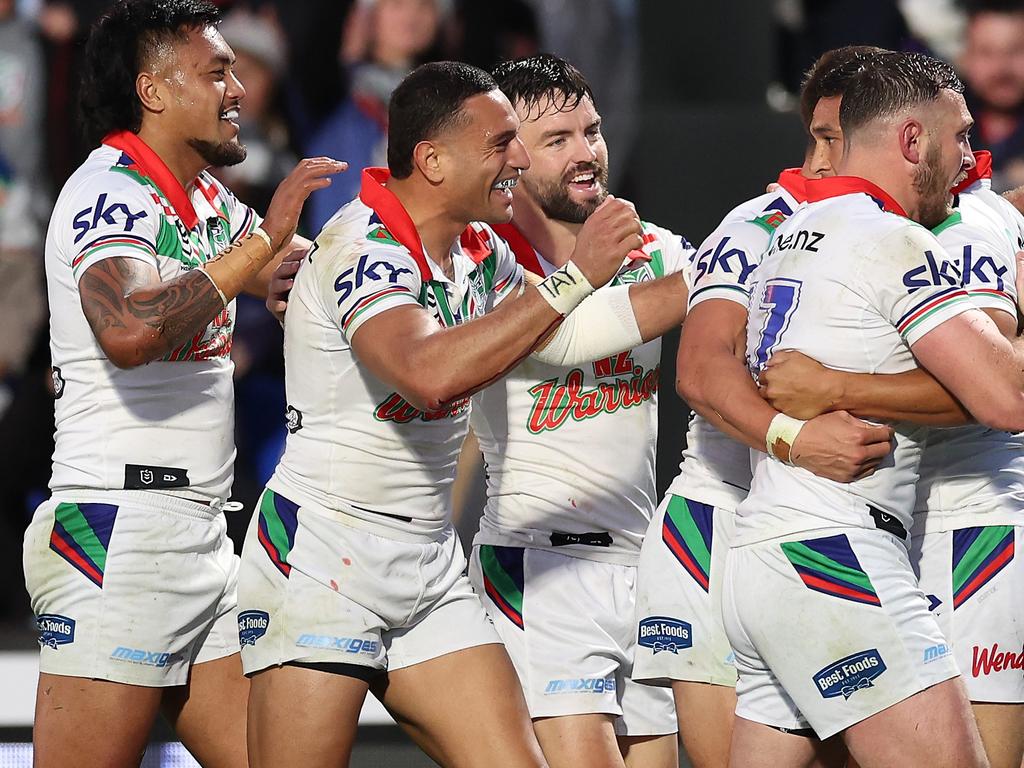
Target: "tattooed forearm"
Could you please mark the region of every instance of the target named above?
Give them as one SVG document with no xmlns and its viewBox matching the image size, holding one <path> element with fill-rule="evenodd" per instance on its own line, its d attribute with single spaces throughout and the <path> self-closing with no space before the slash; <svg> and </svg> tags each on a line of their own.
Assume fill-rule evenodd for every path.
<svg viewBox="0 0 1024 768">
<path fill-rule="evenodd" d="M 167 282 L 157 282 L 158 276 L 154 268 L 136 259 L 112 258 L 101 261 L 88 269 L 79 284 L 83 311 L 101 347 L 115 365 L 130 367 L 160 358 L 201 332 L 223 308 L 221 297 L 210 280 L 196 269 Z"/>
</svg>

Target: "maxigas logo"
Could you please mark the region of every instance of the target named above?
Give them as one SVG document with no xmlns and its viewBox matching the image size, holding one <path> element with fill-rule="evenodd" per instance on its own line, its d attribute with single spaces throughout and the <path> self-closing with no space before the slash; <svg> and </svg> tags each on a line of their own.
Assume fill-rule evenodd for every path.
<svg viewBox="0 0 1024 768">
<path fill-rule="evenodd" d="M 658 390 L 660 371 L 658 366 L 647 372 L 640 366 L 632 367 L 632 360 L 628 360 L 632 369 L 630 379 L 620 378 L 610 382 L 598 382 L 594 388 L 584 388 L 584 372 L 579 369 L 572 370 L 566 377 L 564 384 L 555 379 L 546 380 L 530 388 L 529 393 L 534 399 L 528 419 L 528 429 L 533 434 L 556 430 L 570 418 L 579 421 L 596 417 L 603 413 L 612 413 L 618 410 L 638 406 L 650 400 Z M 599 361 L 595 365 L 596 376 L 601 376 L 603 371 L 597 370 Z"/>
<path fill-rule="evenodd" d="M 859 690 L 872 687 L 872 682 L 886 671 L 886 666 L 877 649 L 869 649 L 844 658 L 814 674 L 814 680 L 823 698 L 834 698 L 840 696 L 847 699 Z"/>
<path fill-rule="evenodd" d="M 374 417 L 379 421 L 393 421 L 400 424 L 404 424 L 419 418 L 424 421 L 434 421 L 457 416 L 467 411 L 470 405 L 470 398 L 465 398 L 451 402 L 444 408 L 434 411 L 423 412 L 411 405 L 397 393 L 393 393 L 375 408 Z"/>
<path fill-rule="evenodd" d="M 550 680 L 544 690 L 545 695 L 556 694 L 600 694 L 606 692 L 616 692 L 616 682 L 614 676 L 609 676 L 604 678 L 578 678 Z"/>
<path fill-rule="evenodd" d="M 55 650 L 61 645 L 74 643 L 75 627 L 75 621 L 65 616 L 54 614 L 41 614 L 36 619 L 37 626 L 39 633 L 38 643 Z"/>
<path fill-rule="evenodd" d="M 269 613 L 259 610 L 247 610 L 239 613 L 238 620 L 239 641 L 241 645 L 255 645 L 256 641 L 266 634 L 269 624 Z"/>
<path fill-rule="evenodd" d="M 679 650 L 690 648 L 692 644 L 692 629 L 689 623 L 669 617 L 656 616 L 643 619 L 639 624 L 638 642 L 640 646 L 652 649 L 654 654 L 665 651 L 677 654 Z"/>
</svg>

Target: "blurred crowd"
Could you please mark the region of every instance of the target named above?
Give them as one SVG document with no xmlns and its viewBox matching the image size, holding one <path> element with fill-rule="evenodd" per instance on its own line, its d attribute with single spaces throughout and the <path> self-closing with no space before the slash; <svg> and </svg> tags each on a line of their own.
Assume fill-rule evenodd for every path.
<svg viewBox="0 0 1024 768">
<path fill-rule="evenodd" d="M 490 70 L 498 61 L 547 50 L 569 59 L 585 73 L 595 90 L 609 144 L 615 147 L 612 188 L 630 194 L 629 157 L 642 128 L 643 13 L 655 0 L 379 0 L 223 1 L 223 34 L 237 55 L 236 71 L 246 90 L 239 121 L 248 156 L 242 164 L 219 173 L 240 198 L 263 211 L 277 186 L 300 156 L 327 155 L 350 162 L 350 170 L 311 198 L 301 231 L 312 238 L 333 212 L 357 193 L 360 167 L 384 164 L 388 97 L 409 69 L 427 60 L 458 59 Z M 50 208 L 63 182 L 90 151 L 76 131 L 76 70 L 88 29 L 110 0 L 0 0 L 0 446 L 0 584 L 21 584 L 20 547 L 22 531 L 36 504 L 47 496 L 53 426 L 42 250 Z M 777 56 L 776 83 L 766 95 L 773 108 L 792 108 L 803 70 L 824 50 L 851 42 L 930 51 L 955 62 L 968 85 L 969 103 L 977 123 L 971 143 L 992 151 L 997 187 L 1024 185 L 1024 0 L 773 0 Z M 259 301 L 240 296 L 235 342 L 237 458 L 234 497 L 250 508 L 275 465 L 284 441 L 281 330 Z M 0 590 L 0 616 L 25 610 L 20 589 Z"/>
</svg>

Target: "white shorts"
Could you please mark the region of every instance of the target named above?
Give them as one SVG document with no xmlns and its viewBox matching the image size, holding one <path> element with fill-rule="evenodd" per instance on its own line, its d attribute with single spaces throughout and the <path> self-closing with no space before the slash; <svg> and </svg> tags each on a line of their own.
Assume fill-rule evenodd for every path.
<svg viewBox="0 0 1024 768">
<path fill-rule="evenodd" d="M 469 574 L 509 652 L 522 684 L 531 718 L 603 713 L 616 716 L 615 728 L 618 735 L 637 736 L 669 734 L 678 731 L 671 691 L 636 684 L 631 678 L 635 620 L 636 567 L 589 560 L 547 550 L 487 545 L 476 545 Z"/>
<path fill-rule="evenodd" d="M 437 540 L 399 541 L 344 524 L 324 511 L 298 505 L 267 488 L 251 521 L 243 551 L 239 588 L 239 635 L 245 674 L 290 662 L 352 664 L 382 671 L 410 666 L 459 650 L 500 641 L 464 573 L 466 560 L 454 528 L 449 526 Z"/>
<path fill-rule="evenodd" d="M 735 687 L 737 677 L 732 649 L 726 636 L 721 611 L 722 582 L 726 556 L 734 529 L 733 510 L 719 508 L 670 494 L 660 504 L 648 530 L 640 554 L 637 602 L 637 642 L 634 659 L 633 676 L 635 680 L 656 685 L 669 685 L 673 680 L 688 681 Z"/>
<path fill-rule="evenodd" d="M 892 535 L 876 530 L 846 528 L 815 532 L 802 541 L 770 541 L 732 548 L 727 557 L 723 602 L 725 626 L 735 652 L 739 673 L 737 715 L 749 720 L 787 729 L 812 728 L 823 740 L 931 686 L 959 675 L 956 663 L 914 575 L 905 546 Z"/>
<path fill-rule="evenodd" d="M 913 538 L 911 556 L 919 575 L 921 587 L 943 632 L 948 639 L 972 701 L 1000 703 L 1024 703 L 1024 527 L 1010 525 L 966 528 L 948 532 L 927 533 Z"/>
<path fill-rule="evenodd" d="M 186 684 L 191 665 L 238 653 L 236 594 L 239 561 L 227 536 L 225 516 L 205 505 L 165 495 L 137 491 L 95 492 L 49 500 L 38 506 L 24 539 L 24 567 L 27 585 L 40 634 L 42 672 L 153 687 Z"/>
</svg>

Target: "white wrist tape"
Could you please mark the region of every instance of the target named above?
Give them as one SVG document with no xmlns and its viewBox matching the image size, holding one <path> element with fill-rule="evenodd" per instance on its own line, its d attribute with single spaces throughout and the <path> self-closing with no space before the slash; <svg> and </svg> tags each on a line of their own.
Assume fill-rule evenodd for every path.
<svg viewBox="0 0 1024 768">
<path fill-rule="evenodd" d="M 580 269 L 570 260 L 539 283 L 537 287 L 542 297 L 563 317 L 567 315 L 589 295 L 595 290 Z"/>
<path fill-rule="evenodd" d="M 766 434 L 766 446 L 768 454 L 784 463 L 792 466 L 791 455 L 792 448 L 799 433 L 807 421 L 795 419 L 779 412 L 773 419 Z"/>
<path fill-rule="evenodd" d="M 643 339 L 636 321 L 629 295 L 629 285 L 602 287 L 583 301 L 576 310 L 569 314 L 547 341 L 531 355 L 536 359 L 545 363 L 562 367 L 583 364 L 629 350 L 643 343 Z"/>
</svg>

